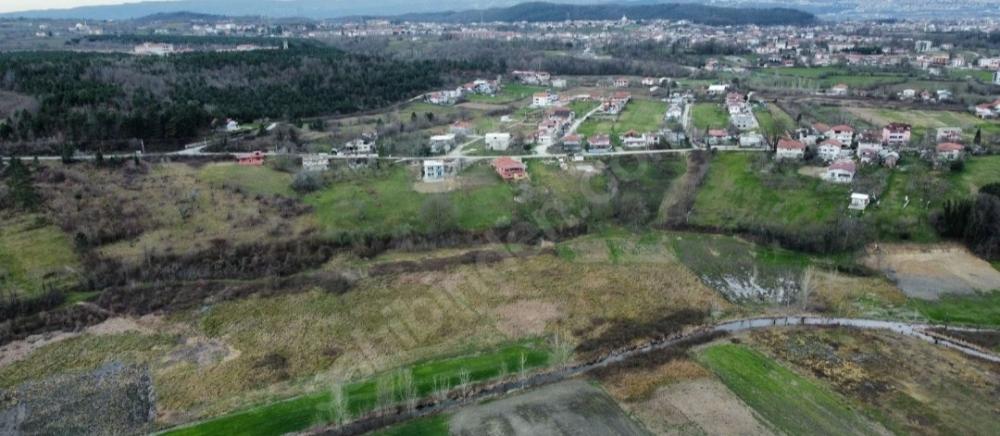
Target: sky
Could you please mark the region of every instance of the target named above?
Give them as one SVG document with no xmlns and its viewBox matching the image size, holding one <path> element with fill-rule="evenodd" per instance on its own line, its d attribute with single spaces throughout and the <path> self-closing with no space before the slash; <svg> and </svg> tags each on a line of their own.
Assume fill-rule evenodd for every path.
<svg viewBox="0 0 1000 436">
<path fill-rule="evenodd" d="M 0 13 L 30 10 L 49 9 L 57 9 L 70 8 L 80 6 L 118 4 L 129 2 L 126 0 L 0 0 Z M 136 2 L 138 0 L 134 0 L 130 2 Z"/>
</svg>

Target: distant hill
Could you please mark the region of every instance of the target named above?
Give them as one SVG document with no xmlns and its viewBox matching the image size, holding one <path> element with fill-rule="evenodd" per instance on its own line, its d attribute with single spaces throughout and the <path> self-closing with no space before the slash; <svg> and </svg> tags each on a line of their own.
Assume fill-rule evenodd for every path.
<svg viewBox="0 0 1000 436">
<path fill-rule="evenodd" d="M 809 13 L 787 8 L 739 8 L 719 7 L 688 3 L 680 4 L 614 4 L 584 5 L 531 2 L 503 8 L 400 15 L 391 18 L 402 20 L 436 22 L 453 22 L 460 23 L 485 21 L 520 22 L 541 22 L 571 20 L 614 20 L 624 17 L 632 19 L 655 19 L 688 20 L 698 23 L 712 25 L 734 25 L 747 24 L 770 25 L 798 25 L 814 23 L 818 18 Z"/>
<path fill-rule="evenodd" d="M 175 14 L 191 14 L 192 19 L 208 19 L 212 16 L 259 16 L 275 18 L 302 17 L 325 19 L 349 17 L 398 15 L 402 18 L 460 22 L 465 21 L 478 21 L 482 11 L 490 16 L 485 18 L 492 21 L 561 21 L 567 18 L 616 19 L 624 15 L 634 18 L 656 18 L 689 19 L 703 23 L 724 24 L 747 23 L 804 23 L 814 19 L 812 15 L 788 9 L 777 8 L 753 9 L 710 7 L 694 3 L 708 0 L 665 0 L 676 4 L 661 4 L 662 0 L 643 0 L 613 3 L 609 0 L 554 0 L 560 4 L 544 3 L 517 4 L 524 0 L 489 0 L 485 1 L 455 0 L 372 0 L 368 1 L 342 0 L 176 0 L 172 1 L 147 1 L 114 5 L 88 6 L 75 8 L 28 11 L 4 14 L 0 16 L 15 17 L 61 19 L 112 20 L 141 19 L 145 21 L 167 21 L 184 16 Z M 469 11 L 487 4 L 492 9 Z"/>
</svg>

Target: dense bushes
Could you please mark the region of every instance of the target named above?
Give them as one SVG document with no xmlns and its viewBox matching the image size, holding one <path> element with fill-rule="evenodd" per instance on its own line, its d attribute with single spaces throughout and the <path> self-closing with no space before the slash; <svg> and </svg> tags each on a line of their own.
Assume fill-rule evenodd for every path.
<svg viewBox="0 0 1000 436">
<path fill-rule="evenodd" d="M 931 219 L 940 235 L 947 238 L 962 240 L 976 254 L 989 260 L 995 260 L 1000 259 L 1000 183 L 994 183 L 982 187 L 976 197 L 970 200 L 952 200 L 947 202 L 942 210 L 932 215 Z"/>
</svg>

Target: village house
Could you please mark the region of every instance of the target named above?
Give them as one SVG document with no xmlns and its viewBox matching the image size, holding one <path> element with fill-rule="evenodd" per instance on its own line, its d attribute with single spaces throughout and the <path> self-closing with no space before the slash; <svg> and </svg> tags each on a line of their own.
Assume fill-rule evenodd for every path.
<svg viewBox="0 0 1000 436">
<path fill-rule="evenodd" d="M 753 113 L 749 111 L 745 111 L 730 115 L 730 121 L 733 126 L 740 130 L 750 130 L 757 129 L 759 125 L 757 120 Z"/>
<path fill-rule="evenodd" d="M 834 96 L 847 96 L 849 92 L 848 85 L 842 83 L 832 86 L 828 92 L 829 95 Z"/>
<path fill-rule="evenodd" d="M 627 105 L 631 100 L 632 97 L 630 93 L 621 91 L 613 93 L 610 97 L 602 100 L 601 111 L 608 115 L 617 115 L 622 112 Z"/>
<path fill-rule="evenodd" d="M 851 144 L 854 137 L 854 129 L 847 125 L 837 125 L 832 127 L 827 131 L 825 132 L 825 136 L 829 139 L 836 139 L 843 144 Z"/>
<path fill-rule="evenodd" d="M 852 193 L 850 198 L 850 202 L 849 209 L 854 210 L 864 211 L 870 203 L 870 196 L 866 194 L 858 193 Z"/>
<path fill-rule="evenodd" d="M 500 151 L 504 151 L 508 149 L 511 143 L 511 133 L 502 133 L 496 132 L 494 133 L 487 133 L 485 136 L 485 142 L 487 150 Z"/>
<path fill-rule="evenodd" d="M 717 84 L 715 85 L 710 85 L 707 90 L 708 94 L 713 95 L 720 95 L 728 91 L 730 85 L 724 84 Z"/>
<path fill-rule="evenodd" d="M 706 143 L 710 146 L 718 146 L 725 145 L 729 144 L 730 140 L 730 135 L 726 130 L 720 129 L 710 129 L 707 134 L 705 138 Z"/>
<path fill-rule="evenodd" d="M 559 78 L 561 79 L 553 79 L 551 82 L 552 87 L 559 89 L 563 89 L 567 87 L 567 80 L 565 79 Z"/>
<path fill-rule="evenodd" d="M 495 159 L 492 163 L 493 168 L 502 179 L 506 181 L 517 181 L 527 178 L 526 166 L 521 162 L 505 156 Z"/>
<path fill-rule="evenodd" d="M 613 83 L 614 87 L 619 88 L 627 88 L 629 87 L 631 83 L 630 79 L 629 79 L 625 77 L 619 77 L 614 79 Z"/>
<path fill-rule="evenodd" d="M 890 123 L 883 128 L 882 137 L 882 141 L 891 146 L 897 147 L 909 144 L 911 137 L 911 132 L 912 128 L 909 124 L 901 123 Z"/>
<path fill-rule="evenodd" d="M 456 103 L 461 96 L 461 94 L 457 91 L 445 90 L 441 91 L 433 92 L 426 94 L 425 99 L 428 103 L 438 105 L 452 105 Z"/>
<path fill-rule="evenodd" d="M 805 150 L 805 145 L 798 141 L 786 138 L 780 138 L 776 148 L 776 158 L 780 160 L 789 159 L 801 160 L 804 156 Z"/>
<path fill-rule="evenodd" d="M 900 154 L 897 152 L 889 150 L 883 150 L 881 155 L 882 165 L 889 169 L 894 168 L 897 166 L 900 159 Z"/>
<path fill-rule="evenodd" d="M 248 154 L 237 155 L 237 161 L 239 165 L 246 166 L 259 166 L 263 165 L 265 158 L 264 153 L 260 151 L 255 151 Z"/>
<path fill-rule="evenodd" d="M 937 156 L 941 161 L 952 161 L 960 159 L 964 150 L 964 146 L 960 144 L 951 142 L 939 143 L 936 148 Z"/>
<path fill-rule="evenodd" d="M 225 128 L 224 128 L 226 132 L 235 132 L 239 130 L 240 130 L 240 126 L 238 122 L 234 120 L 230 119 L 227 119 L 226 123 Z"/>
<path fill-rule="evenodd" d="M 520 71 L 516 70 L 512 72 L 514 80 L 525 84 L 534 85 L 547 85 L 551 80 L 551 76 L 548 72 L 532 71 Z"/>
<path fill-rule="evenodd" d="M 309 154 L 302 156 L 302 170 L 310 172 L 320 172 L 329 170 L 330 156 L 326 154 Z"/>
<path fill-rule="evenodd" d="M 818 157 L 824 161 L 830 162 L 840 158 L 842 153 L 843 146 L 841 142 L 835 139 L 827 139 L 819 144 L 817 151 Z"/>
<path fill-rule="evenodd" d="M 937 129 L 936 134 L 936 140 L 939 142 L 956 142 L 961 140 L 963 131 L 961 127 L 942 127 Z"/>
<path fill-rule="evenodd" d="M 630 130 L 621 136 L 620 139 L 624 147 L 629 148 L 640 148 L 654 146 L 659 142 L 659 137 L 651 133 L 644 133 L 640 134 L 634 130 Z"/>
<path fill-rule="evenodd" d="M 582 151 L 582 137 L 577 134 L 569 134 L 562 138 L 562 147 L 565 153 L 576 153 Z"/>
<path fill-rule="evenodd" d="M 588 141 L 588 151 L 591 153 L 604 153 L 612 151 L 612 146 L 610 136 L 606 134 L 599 134 L 591 137 Z"/>
<path fill-rule="evenodd" d="M 748 133 L 744 133 L 739 136 L 739 146 L 746 148 L 757 148 L 765 146 L 765 141 L 764 137 L 760 134 L 755 132 L 750 132 Z"/>
<path fill-rule="evenodd" d="M 456 134 L 447 134 L 431 136 L 429 140 L 429 145 L 431 154 L 441 154 L 450 152 L 456 145 Z"/>
<path fill-rule="evenodd" d="M 454 122 L 450 127 L 449 132 L 458 136 L 467 136 L 473 133 L 473 126 L 471 122 L 459 120 Z"/>
<path fill-rule="evenodd" d="M 856 173 L 856 166 L 854 162 L 850 160 L 839 160 L 828 166 L 824 175 L 824 180 L 834 183 L 851 183 Z"/>
<path fill-rule="evenodd" d="M 352 140 L 346 143 L 342 149 L 338 153 L 338 155 L 346 156 L 361 155 L 369 155 L 374 154 L 376 147 L 375 141 L 374 141 L 372 136 L 363 136 L 363 137 Z"/>
<path fill-rule="evenodd" d="M 429 183 L 440 182 L 445 180 L 450 176 L 450 172 L 447 170 L 445 162 L 442 160 L 424 160 L 422 164 L 422 180 Z"/>
<path fill-rule="evenodd" d="M 534 94 L 532 100 L 532 106 L 540 108 L 549 107 L 556 103 L 558 100 L 558 94 L 552 93 L 548 91 L 540 92 Z"/>
<path fill-rule="evenodd" d="M 1000 100 L 997 100 L 990 103 L 980 104 L 975 107 L 975 116 L 985 119 L 989 119 L 997 117 L 998 113 L 1000 113 Z"/>
<path fill-rule="evenodd" d="M 658 79 L 651 77 L 645 77 L 641 80 L 641 84 L 644 86 L 655 86 L 659 83 Z"/>
<path fill-rule="evenodd" d="M 134 47 L 133 53 L 137 55 L 144 55 L 165 56 L 175 52 L 175 48 L 173 44 L 159 43 L 155 43 L 145 42 Z"/>
</svg>

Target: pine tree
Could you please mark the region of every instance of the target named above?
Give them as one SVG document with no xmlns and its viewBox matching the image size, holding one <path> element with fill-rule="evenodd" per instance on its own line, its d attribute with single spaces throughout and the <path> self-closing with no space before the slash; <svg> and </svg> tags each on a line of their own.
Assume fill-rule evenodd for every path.
<svg viewBox="0 0 1000 436">
<path fill-rule="evenodd" d="M 15 207 L 27 210 L 32 210 L 36 208 L 40 201 L 40 197 L 36 191 L 33 182 L 30 170 L 19 158 L 12 158 L 10 162 L 9 173 L 6 182 L 11 194 Z"/>
</svg>

